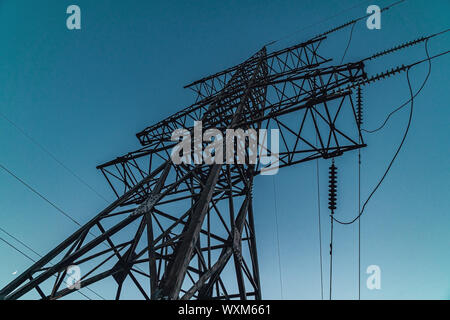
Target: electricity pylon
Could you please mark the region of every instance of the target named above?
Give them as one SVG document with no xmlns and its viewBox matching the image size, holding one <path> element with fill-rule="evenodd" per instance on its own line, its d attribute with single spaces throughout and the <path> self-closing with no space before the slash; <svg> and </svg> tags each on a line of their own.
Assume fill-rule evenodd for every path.
<svg viewBox="0 0 450 320">
<path fill-rule="evenodd" d="M 281 137 L 278 166 L 282 168 L 320 158 L 328 159 L 365 146 L 358 121 L 361 114 L 354 102 L 353 89 L 393 74 L 406 70 L 405 66 L 368 78 L 365 71 L 365 62 L 411 45 L 411 42 L 355 63 L 337 65 L 317 52 L 329 33 L 350 25 L 346 24 L 311 40 L 268 54 L 266 46 L 241 64 L 204 78 L 186 86 L 197 94 L 195 103 L 137 134 L 141 146 L 138 150 L 117 158 L 98 167 L 106 178 L 117 199 L 0 291 L 0 298 L 7 299 L 27 298 L 31 292 L 36 292 L 43 299 L 59 299 L 76 291 L 65 284 L 68 268 L 75 265 L 81 268 L 80 288 L 93 287 L 98 283 L 112 293 L 110 298 L 141 297 L 148 299 L 262 299 L 254 220 L 258 213 L 253 210 L 253 187 L 255 178 L 265 169 L 262 164 L 173 164 L 170 153 L 177 142 L 170 139 L 175 129 L 184 128 L 192 132 L 193 121 L 202 121 L 203 129 L 216 128 L 224 133 L 228 129 L 278 129 Z M 421 37 L 414 44 L 427 40 Z"/>
</svg>

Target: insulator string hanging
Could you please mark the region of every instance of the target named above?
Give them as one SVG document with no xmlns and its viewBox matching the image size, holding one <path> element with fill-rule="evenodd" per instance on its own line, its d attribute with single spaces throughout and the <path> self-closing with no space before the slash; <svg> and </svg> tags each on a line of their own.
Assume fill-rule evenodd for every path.
<svg viewBox="0 0 450 320">
<path fill-rule="evenodd" d="M 335 166 L 334 159 L 333 160 L 331 167 L 330 165 L 329 174 L 329 204 L 328 208 L 331 210 L 331 214 L 334 214 L 334 210 L 336 209 L 337 199 L 336 200 L 337 192 L 337 167 Z"/>
<path fill-rule="evenodd" d="M 358 86 L 357 91 L 357 120 L 358 128 L 362 128 L 361 127 L 363 123 L 363 116 L 362 95 L 362 91 L 361 86 Z"/>
</svg>

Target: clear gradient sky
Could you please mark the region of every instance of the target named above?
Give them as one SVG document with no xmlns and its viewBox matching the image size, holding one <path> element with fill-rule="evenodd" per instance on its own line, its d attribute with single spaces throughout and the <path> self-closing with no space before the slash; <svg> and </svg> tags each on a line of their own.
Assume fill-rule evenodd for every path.
<svg viewBox="0 0 450 320">
<path fill-rule="evenodd" d="M 4 114 L 108 199 L 113 199 L 112 193 L 95 166 L 139 147 L 135 133 L 192 103 L 194 98 L 183 86 L 192 81 L 238 63 L 247 58 L 268 42 L 292 35 L 268 49 L 274 50 L 299 42 L 353 18 L 363 15 L 368 4 L 388 5 L 391 1 L 311 0 L 154 1 L 80 0 L 0 0 L 0 111 Z M 412 127 L 404 148 L 383 185 L 371 201 L 362 219 L 362 299 L 450 299 L 450 278 L 449 115 L 449 55 L 434 60 L 430 80 L 416 101 Z M 254 195 L 257 236 L 263 295 L 266 299 L 321 299 L 315 162 L 282 169 L 275 177 L 276 189 L 275 195 L 272 177 L 257 177 Z M 106 202 L 81 183 L 0 116 L 0 162 L 81 222 L 85 222 L 105 206 Z M 409 0 L 382 15 L 382 30 L 368 31 L 364 21 L 357 24 L 345 61 L 355 61 L 408 40 L 447 29 L 450 22 L 450 2 L 446 0 Z M 78 227 L 1 170 L 0 175 L 0 225 L 44 255 Z M 365 199 L 382 174 L 400 142 L 407 122 L 408 107 L 394 115 L 383 131 L 365 137 L 368 147 L 362 151 L 362 198 Z M 357 226 L 335 226 L 334 297 L 338 299 L 355 299 L 358 292 Z M 405 74 L 371 85 L 364 93 L 365 128 L 375 128 L 392 109 L 409 98 Z M 339 168 L 339 205 L 336 216 L 347 221 L 357 214 L 357 153 L 348 153 L 336 161 Z M 0 288 L 30 265 L 30 261 L 0 242 Z M 326 206 L 327 160 L 320 161 L 321 180 L 324 290 L 327 298 L 329 222 Z M 403 63 L 408 63 L 425 58 L 423 44 L 367 66 L 367 73 L 372 74 Z M 346 46 L 350 29 L 335 34 L 321 53 L 339 60 Z M 80 5 L 82 12 L 82 31 L 69 31 L 66 27 L 66 8 L 71 4 Z M 371 291 L 365 288 L 365 269 L 372 264 L 380 266 L 382 273 L 381 290 Z M 450 49 L 450 34 L 429 41 L 431 55 Z M 417 91 L 427 71 L 425 63 L 411 72 L 413 87 Z M 276 196 L 278 211 L 281 269 L 278 264 L 274 202 Z M 312 28 L 292 33 L 353 6 L 351 10 Z M 0 235 L 34 258 L 34 254 L 0 231 Z"/>
</svg>

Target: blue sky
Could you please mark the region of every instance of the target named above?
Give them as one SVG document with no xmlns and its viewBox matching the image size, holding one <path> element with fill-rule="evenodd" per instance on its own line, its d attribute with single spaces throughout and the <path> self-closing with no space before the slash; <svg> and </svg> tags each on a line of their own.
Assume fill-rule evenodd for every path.
<svg viewBox="0 0 450 320">
<path fill-rule="evenodd" d="M 363 14 L 368 4 L 388 5 L 390 1 L 268 1 L 262 0 L 210 1 L 0 0 L 0 111 L 20 127 L 108 199 L 113 199 L 112 192 L 95 166 L 139 147 L 135 133 L 194 102 L 194 95 L 181 87 L 194 80 L 241 62 L 272 40 L 285 38 L 268 49 L 275 50 L 296 43 Z M 449 125 L 448 55 L 434 60 L 430 80 L 416 101 L 412 127 L 404 148 L 383 185 L 368 206 L 362 220 L 362 299 L 450 299 L 450 218 L 448 149 Z M 307 163 L 281 170 L 275 178 L 282 266 L 283 299 L 320 299 L 320 285 L 315 163 Z M 81 183 L 4 119 L 0 117 L 0 162 L 81 222 L 85 222 L 105 206 L 106 202 Z M 0 226 L 32 246 L 38 252 L 45 253 L 76 229 L 75 225 L 4 172 L 0 172 Z M 357 24 L 345 61 L 355 61 L 408 40 L 447 29 L 450 4 L 447 0 L 409 0 L 382 15 L 382 30 L 368 31 L 363 21 Z M 263 295 L 267 299 L 281 298 L 276 237 L 273 182 L 271 177 L 257 177 L 255 192 L 255 213 Z M 362 151 L 362 198 L 365 199 L 382 174 L 400 142 L 407 122 L 408 107 L 394 115 L 383 131 L 365 137 L 368 147 Z M 353 299 L 357 297 L 357 225 L 335 227 L 334 277 L 333 288 L 335 299 Z M 370 86 L 365 91 L 365 126 L 370 129 L 376 127 L 392 109 L 408 99 L 406 76 L 402 74 Z M 356 152 L 337 159 L 340 174 L 338 218 L 347 220 L 356 215 L 357 201 Z M 14 271 L 21 272 L 30 264 L 28 260 L 0 242 L 0 288 L 12 280 Z M 367 65 L 367 73 L 373 74 L 397 65 L 423 59 L 425 53 L 422 45 Z M 321 160 L 320 165 L 325 292 L 328 292 L 328 246 L 329 222 L 326 210 L 326 174 L 329 161 Z M 347 43 L 350 29 L 335 34 L 321 53 L 339 60 Z M 372 291 L 365 289 L 365 269 L 372 264 L 380 266 L 382 273 L 382 290 Z M 69 31 L 66 27 L 66 8 L 71 4 L 80 5 L 82 13 L 82 31 Z M 430 51 L 435 54 L 449 49 L 450 39 L 447 34 L 429 41 Z M 413 86 L 416 91 L 426 74 L 426 65 L 420 65 L 411 72 Z M 345 13 L 318 25 L 320 21 L 353 6 Z M 30 255 L 35 256 L 6 235 L 0 234 Z"/>
</svg>

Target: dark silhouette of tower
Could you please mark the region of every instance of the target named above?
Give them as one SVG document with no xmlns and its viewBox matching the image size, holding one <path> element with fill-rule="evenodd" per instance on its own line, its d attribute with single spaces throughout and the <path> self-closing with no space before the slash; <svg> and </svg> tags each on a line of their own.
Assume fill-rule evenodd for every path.
<svg viewBox="0 0 450 320">
<path fill-rule="evenodd" d="M 18 299 L 35 290 L 44 299 L 58 299 L 73 292 L 64 282 L 68 267 L 76 265 L 81 268 L 81 288 L 92 286 L 97 283 L 108 282 L 107 288 L 114 291 L 115 298 L 119 299 L 131 287 L 147 299 L 262 299 L 254 220 L 258 213 L 253 211 L 253 185 L 264 168 L 261 164 L 173 164 L 170 154 L 176 142 L 170 139 L 175 129 L 184 128 L 191 132 L 194 121 L 202 121 L 203 129 L 217 128 L 225 135 L 226 129 L 278 129 L 280 134 L 279 169 L 319 158 L 330 159 L 365 146 L 360 127 L 354 89 L 371 82 L 405 70 L 405 66 L 368 78 L 365 71 L 365 62 L 412 44 L 408 43 L 358 62 L 339 65 L 319 54 L 319 48 L 330 33 L 350 25 L 346 24 L 310 40 L 278 51 L 270 52 L 264 47 L 250 58 L 238 65 L 185 86 L 196 94 L 195 103 L 137 134 L 141 146 L 138 150 L 117 158 L 98 167 L 115 193 L 117 199 L 0 291 L 0 297 L 4 299 Z M 415 44 L 426 40 L 422 37 Z"/>
</svg>

